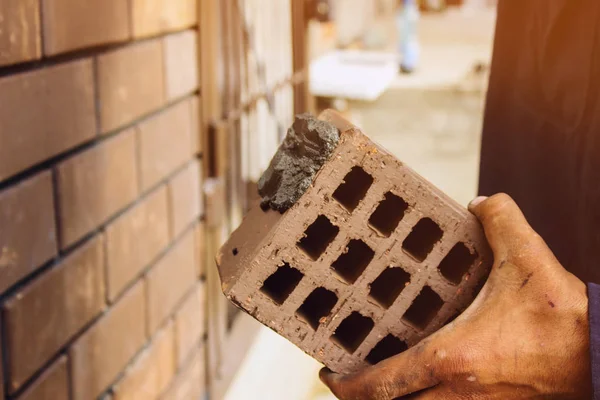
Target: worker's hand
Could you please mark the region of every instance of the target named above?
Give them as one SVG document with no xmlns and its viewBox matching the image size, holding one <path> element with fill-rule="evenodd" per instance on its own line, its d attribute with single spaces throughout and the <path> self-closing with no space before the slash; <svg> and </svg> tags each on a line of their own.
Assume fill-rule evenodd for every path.
<svg viewBox="0 0 600 400">
<path fill-rule="evenodd" d="M 472 305 L 455 320 L 414 347 L 401 354 L 352 375 L 339 375 L 325 369 L 321 370 L 321 378 L 337 397 L 343 400 L 389 400 L 397 398 L 426 399 L 591 399 L 591 385 L 586 287 L 582 282 L 563 268 L 543 240 L 529 225 L 519 208 L 509 196 L 500 194 L 489 198 L 478 198 L 471 203 L 470 209 L 482 223 L 495 260 L 489 279 Z"/>
</svg>

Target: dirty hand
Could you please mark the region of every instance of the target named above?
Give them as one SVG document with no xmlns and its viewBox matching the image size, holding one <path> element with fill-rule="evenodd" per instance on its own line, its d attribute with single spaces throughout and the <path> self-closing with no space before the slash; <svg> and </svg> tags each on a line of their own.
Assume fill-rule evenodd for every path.
<svg viewBox="0 0 600 400">
<path fill-rule="evenodd" d="M 397 398 L 428 399 L 591 399 L 591 381 L 587 308 L 588 304 L 585 284 L 564 269 L 542 239 L 529 225 L 519 208 L 509 196 L 500 194 L 486 199 L 479 198 L 471 203 L 470 210 L 480 219 L 494 254 L 494 265 L 489 279 L 471 306 L 453 322 L 405 352 L 352 375 L 338 375 L 325 369 L 321 370 L 321 378 L 337 397 L 343 400 L 389 400 Z"/>
</svg>

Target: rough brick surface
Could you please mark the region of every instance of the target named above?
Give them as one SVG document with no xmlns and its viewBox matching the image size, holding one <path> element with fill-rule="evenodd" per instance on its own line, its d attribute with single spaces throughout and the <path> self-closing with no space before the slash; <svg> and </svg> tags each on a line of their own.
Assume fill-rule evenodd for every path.
<svg viewBox="0 0 600 400">
<path fill-rule="evenodd" d="M 374 364 L 406 349 L 438 329 L 471 302 L 477 287 L 488 274 L 492 259 L 482 229 L 476 218 L 394 157 L 372 142 L 359 130 L 331 111 L 321 117 L 337 126 L 341 133 L 340 142 L 309 188 L 296 204 L 283 214 L 254 208 L 219 253 L 218 260 L 223 290 L 229 299 L 334 371 L 351 372 L 365 365 Z"/>
<path fill-rule="evenodd" d="M 204 348 L 196 349 L 193 355 L 180 372 L 160 400 L 178 400 L 201 399 L 205 393 L 205 377 L 204 354 Z"/>
<path fill-rule="evenodd" d="M 123 295 L 116 304 L 74 343 L 70 349 L 72 386 L 73 400 L 86 400 L 93 399 L 100 395 L 125 367 L 146 341 L 145 326 L 145 293 L 144 282 L 140 282 Z"/>
<path fill-rule="evenodd" d="M 111 301 L 150 264 L 167 246 L 169 242 L 168 212 L 167 189 L 162 186 L 146 197 L 137 205 L 120 216 L 106 228 L 107 248 L 107 274 L 108 296 Z"/>
<path fill-rule="evenodd" d="M 127 2 L 120 0 L 41 0 L 42 6 L 44 45 L 44 52 L 47 56 L 83 48 L 126 40 L 129 35 L 129 25 L 128 6 Z"/>
<path fill-rule="evenodd" d="M 188 161 L 193 155 L 191 132 L 191 114 L 189 110 L 189 105 L 186 101 L 182 101 L 155 115 L 139 124 L 139 147 L 142 190 L 148 190 Z"/>
<path fill-rule="evenodd" d="M 140 400 L 155 399 L 165 390 L 175 374 L 176 367 L 175 360 L 174 333 L 173 324 L 169 323 L 166 327 L 156 334 L 148 348 L 143 351 L 126 371 L 124 376 L 114 388 L 114 393 L 113 400 Z"/>
<path fill-rule="evenodd" d="M 56 255 L 57 251 L 57 245 L 52 192 L 52 180 L 50 172 L 43 172 L 27 180 L 0 193 L 0 268 L 2 272 L 0 276 L 0 292 L 4 292 L 10 286 Z"/>
<path fill-rule="evenodd" d="M 0 153 L 0 181 L 5 179 L 23 170 L 93 138 L 96 133 L 92 63 L 88 60 L 82 60 L 0 78 Z"/>
<path fill-rule="evenodd" d="M 136 165 L 135 136 L 133 130 L 128 130 L 106 140 L 84 152 L 80 153 L 58 165 L 57 170 L 60 214 L 61 220 L 60 228 L 61 247 L 69 246 L 103 222 L 135 199 L 138 193 L 138 178 Z"/>
<path fill-rule="evenodd" d="M 8 65 L 38 59 L 41 55 L 41 40 L 39 14 L 39 4 L 38 0 L 20 0 L 18 1 L 1 1 L 0 6 L 0 66 Z"/>
<path fill-rule="evenodd" d="M 162 44 L 161 40 L 157 39 L 132 45 L 102 54 L 97 59 L 98 90 L 99 94 L 100 125 L 102 133 L 111 131 L 161 107 L 164 101 L 164 86 Z"/>
<path fill-rule="evenodd" d="M 194 234 L 193 230 L 189 230 L 149 272 L 147 276 L 148 304 L 148 314 L 149 332 L 154 332 L 160 325 L 171 313 L 179 302 L 197 279 L 196 263 L 195 258 Z"/>
<path fill-rule="evenodd" d="M 69 379 L 67 361 L 67 357 L 63 356 L 56 361 L 35 380 L 16 400 L 69 400 Z"/>
<path fill-rule="evenodd" d="M 201 179 L 200 164 L 196 159 L 187 166 L 170 180 L 168 184 L 171 221 L 171 228 L 172 236 L 176 237 L 182 232 L 194 221 L 200 216 L 202 200 L 201 193 Z"/>
<path fill-rule="evenodd" d="M 197 90 L 199 82 L 198 73 L 197 39 L 198 35 L 197 31 L 193 30 L 186 31 L 166 36 L 164 40 L 165 74 L 165 87 L 167 99 L 172 100 Z"/>
<path fill-rule="evenodd" d="M 175 328 L 176 346 L 178 365 L 182 365 L 188 359 L 191 352 L 198 344 L 205 331 L 205 323 L 204 300 L 205 296 L 203 283 L 197 283 L 192 292 L 188 294 L 182 305 L 175 314 Z"/>
<path fill-rule="evenodd" d="M 5 328 L 9 353 L 10 389 L 15 391 L 32 375 L 63 347 L 65 343 L 101 312 L 104 306 L 104 245 L 102 237 L 96 237 L 68 257 L 58 266 L 44 273 L 32 283 L 12 296 L 4 306 Z"/>
<path fill-rule="evenodd" d="M 132 10 L 131 12 L 133 24 L 132 28 L 134 36 L 138 38 L 141 37 L 150 36 L 165 32 L 183 29 L 195 25 L 197 21 L 198 12 L 197 7 L 197 0 L 131 0 Z"/>
</svg>

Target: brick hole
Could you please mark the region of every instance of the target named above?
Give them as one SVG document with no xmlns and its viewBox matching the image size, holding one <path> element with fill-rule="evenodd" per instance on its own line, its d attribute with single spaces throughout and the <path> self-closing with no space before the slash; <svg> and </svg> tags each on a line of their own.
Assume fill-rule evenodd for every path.
<svg viewBox="0 0 600 400">
<path fill-rule="evenodd" d="M 338 259 L 331 265 L 332 269 L 345 281 L 350 284 L 354 283 L 363 272 L 374 257 L 374 251 L 366 244 L 362 240 L 352 239 L 348 243 L 346 252 L 340 255 Z"/>
<path fill-rule="evenodd" d="M 331 223 L 329 219 L 323 215 L 319 215 L 315 221 L 309 226 L 305 232 L 303 237 L 299 240 L 297 246 L 305 252 L 310 257 L 314 260 L 317 260 L 335 238 L 339 232 L 339 228 Z"/>
<path fill-rule="evenodd" d="M 387 309 L 393 304 L 402 291 L 410 281 L 411 275 L 399 267 L 388 267 L 371 283 L 369 296 L 378 303 L 378 304 Z"/>
<path fill-rule="evenodd" d="M 359 346 L 368 335 L 374 326 L 374 323 L 371 318 L 366 317 L 355 311 L 354 311 L 340 324 L 331 338 L 336 343 L 345 349 L 348 353 L 352 354 Z"/>
<path fill-rule="evenodd" d="M 440 296 L 428 286 L 425 286 L 405 313 L 402 319 L 408 322 L 412 325 L 420 329 L 425 329 L 437 314 L 443 305 L 444 303 Z"/>
<path fill-rule="evenodd" d="M 460 242 L 455 245 L 439 264 L 438 268 L 443 277 L 453 284 L 459 284 L 465 275 L 478 257 L 478 253 L 472 253 L 464 243 Z"/>
<path fill-rule="evenodd" d="M 380 341 L 370 352 L 366 358 L 366 361 L 373 365 L 374 365 L 386 359 L 390 358 L 399 354 L 403 352 L 408 349 L 408 345 L 396 337 L 390 334 L 388 334 L 385 338 Z"/>
<path fill-rule="evenodd" d="M 401 198 L 388 191 L 385 195 L 384 200 L 380 202 L 376 209 L 369 219 L 369 225 L 388 238 L 396 228 L 404 216 L 405 212 L 408 208 L 408 204 Z"/>
<path fill-rule="evenodd" d="M 373 182 L 372 176 L 365 172 L 362 168 L 355 166 L 351 170 L 344 178 L 344 182 L 340 184 L 333 194 L 332 197 L 336 200 L 349 211 L 351 212 L 355 209 L 366 194 Z"/>
<path fill-rule="evenodd" d="M 324 288 L 320 287 L 314 290 L 306 299 L 296 312 L 299 317 L 306 322 L 315 330 L 319 327 L 321 319 L 328 316 L 338 300 L 338 298 L 336 294 Z"/>
<path fill-rule="evenodd" d="M 434 221 L 429 218 L 423 218 L 414 226 L 411 232 L 404 241 L 402 247 L 407 253 L 420 262 L 426 259 L 436 243 L 442 238 L 443 232 L 439 226 Z"/>
<path fill-rule="evenodd" d="M 282 305 L 299 283 L 303 277 L 303 274 L 298 270 L 286 263 L 282 266 L 278 267 L 276 271 L 264 281 L 261 291 L 279 305 Z"/>
</svg>

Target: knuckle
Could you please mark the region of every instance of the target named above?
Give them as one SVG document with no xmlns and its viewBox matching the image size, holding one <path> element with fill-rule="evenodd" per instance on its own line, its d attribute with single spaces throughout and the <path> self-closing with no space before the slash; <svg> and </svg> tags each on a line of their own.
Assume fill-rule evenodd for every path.
<svg viewBox="0 0 600 400">
<path fill-rule="evenodd" d="M 493 217 L 498 216 L 507 206 L 510 207 L 514 206 L 515 204 L 514 200 L 508 195 L 504 193 L 501 193 L 494 195 L 489 198 L 481 204 L 481 213 L 486 219 L 493 220 Z"/>
</svg>

